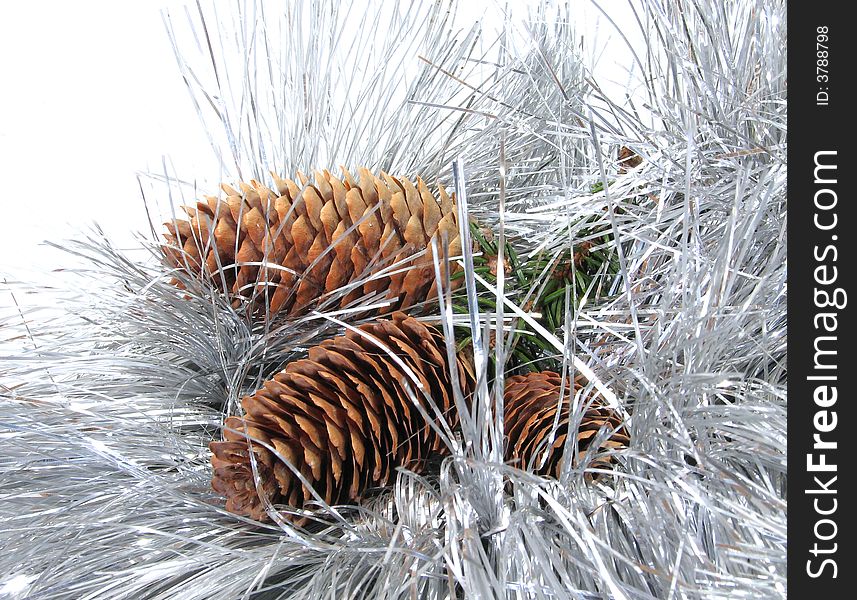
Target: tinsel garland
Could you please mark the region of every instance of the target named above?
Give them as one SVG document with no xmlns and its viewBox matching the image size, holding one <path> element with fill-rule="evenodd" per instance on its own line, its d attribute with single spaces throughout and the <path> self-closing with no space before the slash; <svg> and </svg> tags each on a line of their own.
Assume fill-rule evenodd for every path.
<svg viewBox="0 0 857 600">
<path fill-rule="evenodd" d="M 267 181 L 267 174 L 362 166 L 455 188 L 461 246 L 458 292 L 440 263 L 442 240 L 431 241 L 437 300 L 418 317 L 442 333 L 450 357 L 469 343 L 477 383 L 471 402 L 456 404 L 457 428 L 431 470 L 398 470 L 390 484 L 355 503 L 316 507 L 305 524 L 270 509 L 266 523 L 230 513 L 211 485 L 210 441 L 219 440 L 226 417 L 242 414 L 239 401 L 320 342 L 370 322 L 366 306 L 327 307 L 290 318 L 256 320 L 217 289 L 164 260 L 161 222 L 175 222 L 180 205 L 201 199 L 183 185 L 184 173 L 143 185 L 153 233 L 139 241 L 145 255 L 117 249 L 100 229 L 56 244 L 58 264 L 74 267 L 47 285 L 5 276 L 0 291 L 15 300 L 0 313 L 0 596 L 27 598 L 780 598 L 785 596 L 786 509 L 785 2 L 762 0 L 675 2 L 646 0 L 633 8 L 644 44 L 628 53 L 635 89 L 627 98 L 609 97 L 598 84 L 600 72 L 579 40 L 593 34 L 575 27 L 579 3 L 545 0 L 525 15 L 508 8 L 498 33 L 464 21 L 451 3 L 368 2 L 363 12 L 330 0 L 281 3 L 249 1 L 226 5 L 203 3 L 165 18 L 182 72 L 224 171 L 207 175 L 216 182 Z M 589 405 L 607 405 L 622 415 L 629 445 L 607 469 L 603 454 L 581 453 L 549 475 L 505 459 L 505 365 L 527 363 L 514 353 L 521 339 L 538 340 L 526 356 L 584 383 L 566 396 L 568 428 L 578 429 Z M 509 247 L 529 272 L 496 261 L 492 272 L 476 234 L 484 228 L 501 260 Z M 579 281 L 575 261 L 582 249 L 608 258 Z"/>
</svg>

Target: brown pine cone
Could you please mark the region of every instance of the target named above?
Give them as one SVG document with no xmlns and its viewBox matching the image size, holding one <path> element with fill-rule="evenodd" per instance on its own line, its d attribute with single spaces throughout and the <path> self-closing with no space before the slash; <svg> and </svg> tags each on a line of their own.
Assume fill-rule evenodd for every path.
<svg viewBox="0 0 857 600">
<path fill-rule="evenodd" d="M 539 469 L 540 460 L 547 448 L 545 441 L 550 434 L 556 415 L 562 378 L 555 372 L 545 371 L 509 377 L 506 381 L 504 398 L 505 408 L 505 432 L 508 440 L 506 454 L 508 460 L 521 469 L 528 469 L 532 460 L 537 474 L 558 477 L 563 463 L 564 446 L 569 432 L 569 422 L 574 391 L 581 386 L 581 380 L 576 380 L 572 386 L 567 383 L 557 430 L 546 461 Z M 605 426 L 613 432 L 598 449 L 625 448 L 630 441 L 629 433 L 618 413 L 609 407 L 593 403 L 585 412 L 576 435 L 578 452 L 583 455 L 601 427 Z M 590 466 L 601 468 L 608 468 L 614 460 L 611 456 L 597 457 Z"/>
<path fill-rule="evenodd" d="M 643 160 L 638 154 L 626 146 L 622 146 L 618 151 L 619 174 L 624 174 L 641 164 Z"/>
<path fill-rule="evenodd" d="M 301 184 L 273 175 L 277 192 L 258 182 L 241 183 L 241 193 L 226 185 L 222 186 L 228 197 L 224 200 L 208 197 L 194 208 L 184 207 L 190 220 L 174 220 L 167 225 L 165 255 L 173 267 L 211 281 L 219 289 L 225 291 L 236 304 L 248 298 L 252 314 L 271 315 L 281 312 L 296 316 L 315 306 L 323 296 L 373 275 L 394 264 L 393 273 L 367 281 L 333 300 L 333 305 L 344 306 L 366 294 L 379 293 L 379 298 L 395 300 L 389 311 L 408 308 L 436 295 L 431 237 L 437 238 L 438 250 L 442 252 L 442 235 L 448 238 L 450 257 L 461 253 L 454 199 L 439 185 L 437 198 L 419 177 L 415 183 L 382 173 L 383 181 L 364 168 L 358 169 L 359 183 L 343 168 L 343 180 L 328 172 L 316 173 L 312 184 L 299 172 Z M 422 250 L 426 253 L 418 259 L 407 259 Z"/>
<path fill-rule="evenodd" d="M 263 489 L 270 502 L 300 507 L 314 496 L 280 457 L 287 459 L 311 484 L 316 491 L 328 504 L 351 503 L 359 500 L 367 489 L 386 485 L 398 465 L 419 471 L 428 456 L 444 454 L 447 450 L 437 433 L 425 420 L 409 398 L 401 382 L 406 380 L 421 400 L 420 392 L 390 355 L 371 340 L 351 330 L 345 336 L 328 339 L 310 350 L 308 358 L 292 362 L 254 394 L 241 400 L 246 416 L 226 418 L 223 441 L 212 442 L 213 488 L 227 497 L 226 510 L 261 520 L 267 516 L 257 493 L 250 458 L 251 446 Z M 381 320 L 358 328 L 384 344 L 415 373 L 426 391 L 437 404 L 452 429 L 458 424 L 443 334 L 398 311 L 391 320 Z M 466 399 L 472 392 L 475 380 L 466 360 L 460 357 L 455 366 Z M 429 414 L 435 416 L 431 409 L 423 404 Z"/>
</svg>

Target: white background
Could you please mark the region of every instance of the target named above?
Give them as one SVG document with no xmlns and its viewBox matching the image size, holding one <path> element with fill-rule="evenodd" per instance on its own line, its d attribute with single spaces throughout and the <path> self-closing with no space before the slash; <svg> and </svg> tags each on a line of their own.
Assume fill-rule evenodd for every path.
<svg viewBox="0 0 857 600">
<path fill-rule="evenodd" d="M 3 2 L 0 6 L 0 194 L 0 274 L 7 268 L 35 267 L 42 269 L 58 258 L 56 252 L 39 251 L 37 245 L 44 239 L 59 241 L 96 221 L 120 240 L 130 240 L 130 230 L 145 230 L 146 220 L 136 176 L 137 171 L 156 170 L 165 155 L 191 166 L 198 160 L 201 168 L 210 160 L 210 151 L 178 71 L 161 16 L 162 2 L 126 2 L 88 0 L 71 2 Z"/>
</svg>

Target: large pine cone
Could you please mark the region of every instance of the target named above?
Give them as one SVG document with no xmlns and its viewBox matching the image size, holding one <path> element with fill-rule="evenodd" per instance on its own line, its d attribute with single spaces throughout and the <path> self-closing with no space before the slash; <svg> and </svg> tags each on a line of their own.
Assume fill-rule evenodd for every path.
<svg viewBox="0 0 857 600">
<path fill-rule="evenodd" d="M 250 453 L 251 446 L 262 487 L 270 502 L 300 507 L 314 498 L 296 475 L 267 445 L 292 464 L 328 504 L 349 503 L 359 500 L 367 489 L 386 485 L 398 465 L 418 471 L 429 456 L 445 454 L 446 446 L 412 403 L 401 382 L 407 381 L 421 400 L 420 392 L 393 358 L 370 339 L 350 330 L 345 336 L 328 339 L 310 350 L 308 358 L 292 362 L 258 391 L 242 400 L 245 418 L 229 417 L 224 424 L 224 441 L 211 442 L 214 489 L 227 497 L 226 510 L 261 520 L 267 517 L 254 482 Z M 402 313 L 394 313 L 392 320 L 382 320 L 358 328 L 387 347 L 416 374 L 423 387 L 439 407 L 451 429 L 458 424 L 443 335 Z M 473 391 L 474 379 L 468 363 L 461 357 L 455 366 L 466 398 Z M 424 404 L 429 415 L 434 412 Z"/>
<path fill-rule="evenodd" d="M 505 408 L 505 432 L 508 440 L 506 454 L 508 460 L 521 469 L 528 469 L 533 464 L 535 473 L 558 477 L 563 464 L 563 457 L 566 439 L 569 434 L 569 424 L 574 391 L 581 386 L 581 380 L 576 380 L 572 386 L 567 382 L 556 435 L 548 448 L 548 437 L 553 427 L 557 412 L 562 377 L 555 372 L 545 371 L 509 377 L 506 381 L 504 398 Z M 580 423 L 579 429 L 575 432 L 578 452 L 582 457 L 601 427 L 606 427 L 613 433 L 599 446 L 599 450 L 626 448 L 630 440 L 629 433 L 620 416 L 616 411 L 602 404 L 593 403 L 585 412 Z M 589 466 L 600 468 L 608 468 L 614 460 L 610 455 L 597 457 Z M 547 459 L 542 465 L 541 458 L 548 451 Z"/>
<path fill-rule="evenodd" d="M 269 316 L 282 311 L 295 316 L 307 311 L 324 295 L 334 291 L 342 294 L 332 299 L 332 306 L 344 306 L 367 294 L 380 293 L 379 298 L 395 300 L 389 310 L 405 309 L 436 295 L 431 239 L 436 236 L 438 249 L 442 253 L 444 234 L 448 240 L 450 257 L 461 253 L 454 201 L 440 185 L 437 198 L 419 177 L 416 182 L 383 174 L 383 181 L 364 168 L 359 169 L 359 184 L 344 167 L 342 180 L 326 172 L 314 174 L 314 185 L 299 173 L 303 186 L 274 175 L 276 192 L 256 181 L 241 184 L 242 193 L 224 184 L 225 200 L 208 197 L 194 208 L 184 207 L 190 218 L 167 223 L 165 255 L 175 268 L 209 280 L 234 300 L 249 299 L 252 312 Z M 342 287 L 377 274 L 393 265 L 392 274 L 371 279 L 344 293 Z M 422 250 L 427 253 L 417 259 L 407 259 Z M 442 269 L 447 264 L 441 256 Z"/>
</svg>

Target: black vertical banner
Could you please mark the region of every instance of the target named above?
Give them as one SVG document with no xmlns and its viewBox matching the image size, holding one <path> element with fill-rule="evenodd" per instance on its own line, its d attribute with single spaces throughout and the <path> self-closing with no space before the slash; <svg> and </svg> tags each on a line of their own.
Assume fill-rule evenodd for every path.
<svg viewBox="0 0 857 600">
<path fill-rule="evenodd" d="M 845 14 L 846 2 L 803 2 L 795 0 L 788 4 L 788 455 L 789 467 L 788 514 L 788 556 L 789 596 L 793 598 L 853 598 L 857 569 L 851 562 L 857 541 L 854 525 L 854 469 L 849 467 L 857 458 L 852 387 L 857 366 L 854 362 L 851 307 L 857 300 L 854 290 L 854 264 L 850 259 L 852 248 L 857 242 L 849 179 L 855 174 L 854 160 L 845 136 L 853 124 L 854 107 L 849 95 L 854 71 L 853 46 L 855 39 L 854 21 Z"/>
</svg>

